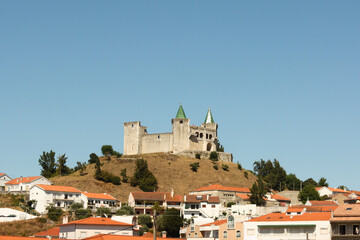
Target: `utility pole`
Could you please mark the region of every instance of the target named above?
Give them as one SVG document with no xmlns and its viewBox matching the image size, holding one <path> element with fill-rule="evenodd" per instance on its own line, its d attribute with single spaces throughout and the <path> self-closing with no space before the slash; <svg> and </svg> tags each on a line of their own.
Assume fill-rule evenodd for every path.
<svg viewBox="0 0 360 240">
<path fill-rule="evenodd" d="M 153 214 L 153 223 L 154 221 L 153 225 L 154 229 L 153 230 L 153 240 L 156 240 L 156 209 L 154 209 Z"/>
</svg>

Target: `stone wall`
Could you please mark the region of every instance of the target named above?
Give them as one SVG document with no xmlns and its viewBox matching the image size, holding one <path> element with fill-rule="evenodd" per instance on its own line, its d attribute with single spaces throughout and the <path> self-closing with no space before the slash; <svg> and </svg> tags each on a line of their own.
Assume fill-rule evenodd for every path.
<svg viewBox="0 0 360 240">
<path fill-rule="evenodd" d="M 203 151 L 184 151 L 177 154 L 189 157 L 194 157 L 197 155 L 195 154 L 200 154 L 200 158 L 203 159 L 209 159 L 210 155 L 211 152 Z M 233 157 L 231 153 L 220 152 L 216 152 L 218 153 L 218 160 L 220 161 L 227 162 L 231 162 L 233 161 Z"/>
<path fill-rule="evenodd" d="M 146 154 L 144 153 L 164 152 L 164 153 L 173 151 L 172 147 L 173 137 L 172 133 L 163 133 L 161 134 L 150 134 L 146 135 L 141 138 L 141 153 Z"/>
</svg>

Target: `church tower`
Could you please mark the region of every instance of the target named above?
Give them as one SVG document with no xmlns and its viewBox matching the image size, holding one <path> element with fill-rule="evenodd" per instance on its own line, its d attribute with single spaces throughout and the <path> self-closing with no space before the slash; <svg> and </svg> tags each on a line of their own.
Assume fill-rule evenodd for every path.
<svg viewBox="0 0 360 240">
<path fill-rule="evenodd" d="M 181 103 L 180 105 L 176 116 L 172 121 L 173 145 L 173 153 L 177 153 L 182 151 L 189 150 L 190 144 L 189 145 L 190 127 L 190 119 L 187 119 L 187 118 Z"/>
</svg>

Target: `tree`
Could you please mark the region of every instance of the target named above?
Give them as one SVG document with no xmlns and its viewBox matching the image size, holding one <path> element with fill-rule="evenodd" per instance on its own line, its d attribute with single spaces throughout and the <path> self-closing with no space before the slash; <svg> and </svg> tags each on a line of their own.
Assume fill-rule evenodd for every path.
<svg viewBox="0 0 360 240">
<path fill-rule="evenodd" d="M 120 174 L 122 177 L 122 182 L 127 183 L 128 182 L 127 169 L 126 168 L 121 170 L 121 174 Z"/>
<path fill-rule="evenodd" d="M 138 216 L 138 223 L 143 226 L 147 226 L 148 228 L 152 228 L 152 224 L 153 225 L 151 216 L 147 214 L 142 214 Z"/>
<path fill-rule="evenodd" d="M 103 217 L 104 216 L 108 216 L 112 213 L 111 212 L 110 208 L 104 207 L 99 207 L 96 212 L 97 216 Z"/>
<path fill-rule="evenodd" d="M 183 220 L 180 216 L 180 211 L 174 208 L 169 208 L 171 209 L 166 209 L 164 213 L 160 216 L 158 218 L 158 222 L 157 220 L 159 232 L 160 231 L 166 231 L 167 235 L 167 237 L 174 238 L 178 238 L 179 236 L 179 231 L 180 229 L 183 225 Z"/>
<path fill-rule="evenodd" d="M 216 151 L 212 151 L 210 154 L 209 160 L 210 159 L 212 161 L 218 161 L 218 153 Z"/>
<path fill-rule="evenodd" d="M 66 167 L 66 162 L 68 158 L 68 157 L 65 156 L 65 154 L 61 155 L 59 155 L 58 158 L 56 166 L 57 166 L 57 172 L 60 176 L 65 175 L 71 174 L 69 173 L 71 172 L 69 167 L 67 165 Z"/>
<path fill-rule="evenodd" d="M 338 186 L 338 188 L 343 190 L 347 190 L 349 189 L 345 186 L 343 185 L 339 185 L 341 186 Z"/>
<path fill-rule="evenodd" d="M 104 156 L 111 155 L 113 155 L 113 151 L 114 151 L 112 146 L 110 145 L 103 145 L 101 149 L 102 152 Z"/>
<path fill-rule="evenodd" d="M 304 187 L 308 185 L 313 185 L 311 186 L 317 187 L 318 185 L 318 184 L 314 179 L 310 178 L 309 178 L 303 182 L 302 187 Z"/>
<path fill-rule="evenodd" d="M 308 184 L 300 191 L 298 197 L 301 202 L 305 204 L 307 200 L 321 200 L 321 198 L 317 190 L 316 190 L 314 185 Z"/>
<path fill-rule="evenodd" d="M 197 172 L 197 170 L 199 166 L 199 162 L 196 162 L 189 164 L 190 168 L 193 172 Z"/>
<path fill-rule="evenodd" d="M 237 166 L 239 170 L 242 170 L 242 165 L 239 163 L 237 163 Z"/>
<path fill-rule="evenodd" d="M 78 165 L 74 167 L 74 171 L 77 172 L 75 171 L 79 171 L 79 172 L 81 176 L 84 175 L 84 171 L 86 170 L 86 162 L 81 163 L 81 162 L 78 161 L 77 164 Z"/>
<path fill-rule="evenodd" d="M 48 211 L 47 215 L 50 220 L 55 221 L 59 221 L 60 218 L 63 213 L 62 209 L 60 208 L 58 208 L 53 206 L 49 206 L 47 209 Z"/>
<path fill-rule="evenodd" d="M 134 215 L 135 213 L 133 208 L 129 206 L 125 205 L 123 205 L 118 211 L 117 209 L 116 215 L 121 215 L 119 216 L 126 215 Z"/>
<path fill-rule="evenodd" d="M 132 177 L 130 182 L 131 186 L 139 186 L 139 187 L 142 191 L 149 192 L 156 191 L 158 187 L 157 181 L 155 177 L 150 171 L 148 168 L 147 161 L 142 159 L 137 159 L 135 163 L 136 164 L 136 168 L 133 177 Z"/>
<path fill-rule="evenodd" d="M 254 167 L 254 172 L 267 183 L 268 187 L 278 191 L 282 191 L 284 189 L 286 182 L 286 176 L 287 176 L 286 172 L 283 167 L 281 167 L 280 163 L 275 158 L 272 163 L 270 160 L 266 161 L 265 162 L 262 158 L 260 161 L 255 161 L 253 165 Z"/>
<path fill-rule="evenodd" d="M 222 169 L 225 171 L 229 171 L 229 166 L 226 164 L 222 164 Z"/>
<path fill-rule="evenodd" d="M 41 173 L 41 175 L 47 178 L 49 178 L 55 175 L 56 171 L 55 156 L 55 151 L 54 153 L 51 149 L 50 152 L 45 152 L 44 150 L 42 156 L 41 154 L 39 160 L 39 164 L 42 168 Z"/>
<path fill-rule="evenodd" d="M 323 177 L 321 177 L 318 183 L 318 186 L 321 187 L 327 187 L 330 185 L 327 183 L 327 179 Z"/>
<path fill-rule="evenodd" d="M 101 172 L 101 166 L 100 159 L 98 158 L 95 163 L 95 177 L 96 179 L 100 178 Z"/>
<path fill-rule="evenodd" d="M 251 204 L 255 204 L 258 206 L 264 206 L 265 204 L 266 203 L 264 198 L 267 191 L 267 189 L 264 183 L 261 179 L 262 178 L 258 178 L 257 182 L 254 183 L 250 189 L 251 194 L 250 199 Z"/>
<path fill-rule="evenodd" d="M 99 157 L 94 153 L 92 153 L 89 155 L 90 159 L 88 161 L 89 164 L 92 164 L 97 162 L 98 159 L 99 161 Z"/>
<path fill-rule="evenodd" d="M 286 187 L 290 190 L 300 190 L 301 180 L 296 177 L 296 175 L 291 173 L 286 176 Z"/>
</svg>

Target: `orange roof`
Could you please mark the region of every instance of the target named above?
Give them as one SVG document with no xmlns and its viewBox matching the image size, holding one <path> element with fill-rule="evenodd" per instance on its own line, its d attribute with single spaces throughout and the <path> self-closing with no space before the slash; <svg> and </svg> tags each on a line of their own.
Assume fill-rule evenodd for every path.
<svg viewBox="0 0 360 240">
<path fill-rule="evenodd" d="M 186 198 L 184 198 L 184 202 L 203 202 L 216 203 L 220 203 L 220 200 L 218 196 L 201 195 L 186 195 Z"/>
<path fill-rule="evenodd" d="M 230 191 L 237 192 L 250 193 L 250 189 L 249 188 L 231 187 L 225 187 L 217 184 L 213 184 L 213 185 L 202 187 L 195 190 L 193 191 L 206 191 L 213 190 Z"/>
<path fill-rule="evenodd" d="M 309 201 L 311 204 L 311 206 L 338 206 L 338 204 L 332 201 Z"/>
<path fill-rule="evenodd" d="M 109 218 L 101 218 L 89 217 L 91 218 L 87 218 L 75 221 L 70 222 L 66 224 L 59 224 L 59 226 L 72 225 L 104 225 L 121 226 L 134 226 L 131 224 L 125 223 L 117 221 L 112 220 Z"/>
<path fill-rule="evenodd" d="M 328 189 L 332 190 L 331 191 L 340 193 L 344 192 L 348 192 L 349 191 L 337 188 L 332 188 L 328 187 Z"/>
<path fill-rule="evenodd" d="M 166 194 L 171 194 L 168 192 L 131 192 L 135 200 L 147 200 L 160 201 L 164 201 L 165 199 Z"/>
<path fill-rule="evenodd" d="M 166 201 L 169 202 L 181 202 L 182 200 L 182 196 L 180 195 L 173 195 L 173 198 L 170 193 L 168 194 L 166 194 Z"/>
<path fill-rule="evenodd" d="M 67 186 L 60 186 L 48 185 L 38 184 L 34 186 L 37 186 L 41 188 L 46 191 L 61 192 L 68 192 L 77 193 L 81 193 L 81 191 L 75 188 Z"/>
<path fill-rule="evenodd" d="M 360 191 L 351 190 L 350 193 L 354 193 L 359 196 L 360 195 Z"/>
<path fill-rule="evenodd" d="M 227 223 L 227 219 L 222 219 L 224 220 L 220 220 L 213 222 L 201 225 L 201 227 L 208 226 L 212 226 L 213 225 L 217 226 L 221 225 L 225 223 Z"/>
<path fill-rule="evenodd" d="M 301 205 L 303 206 L 293 206 L 288 208 L 287 212 L 301 212 L 305 207 L 306 211 L 307 212 L 329 212 L 334 211 L 336 210 L 338 206 L 305 206 Z"/>
<path fill-rule="evenodd" d="M 7 174 L 5 173 L 0 173 L 0 176 Z"/>
<path fill-rule="evenodd" d="M 271 195 L 271 198 L 276 200 L 279 201 L 292 201 L 290 199 L 276 194 L 272 194 L 274 195 Z"/>
<path fill-rule="evenodd" d="M 57 227 L 44 231 L 34 234 L 34 236 L 53 236 L 51 237 L 57 236 L 57 237 L 59 236 L 60 228 L 61 227 Z"/>
<path fill-rule="evenodd" d="M 325 221 L 330 219 L 331 217 L 331 212 L 306 212 L 300 215 L 296 215 L 290 216 L 292 215 L 286 215 L 286 213 L 272 213 L 255 218 L 248 221 L 249 222 L 282 222 L 303 221 Z"/>
<path fill-rule="evenodd" d="M 351 201 L 356 201 L 360 200 L 360 197 L 356 197 L 358 198 L 353 198 L 345 199 L 344 202 Z"/>
<path fill-rule="evenodd" d="M 250 198 L 250 196 L 246 194 L 242 194 L 238 193 L 235 195 L 237 196 L 244 200 L 249 200 Z"/>
<path fill-rule="evenodd" d="M 334 217 L 360 217 L 360 205 L 358 204 L 342 204 L 344 205 L 340 205 L 334 212 Z"/>
<path fill-rule="evenodd" d="M 304 205 L 304 207 L 298 206 L 291 206 L 290 208 L 289 206 L 286 212 L 290 213 L 293 212 L 302 212 L 305 207 Z"/>
<path fill-rule="evenodd" d="M 11 236 L 0 236 L 0 239 L 3 240 L 27 240 L 42 239 L 42 240 L 45 238 L 39 237 L 41 238 L 31 237 L 27 237 Z"/>
<path fill-rule="evenodd" d="M 82 192 L 83 194 L 89 198 L 100 199 L 115 200 L 117 199 L 112 196 L 108 194 L 102 193 L 94 193 Z"/>
<path fill-rule="evenodd" d="M 29 183 L 37 179 L 43 177 L 41 176 L 36 176 L 32 177 L 22 177 L 13 179 L 10 181 L 4 184 L 9 185 L 15 185 L 21 183 Z"/>
<path fill-rule="evenodd" d="M 98 235 L 82 239 L 85 240 L 153 240 L 153 237 L 145 236 L 134 236 L 116 235 L 100 234 Z M 163 240 L 170 239 L 179 239 L 177 238 L 164 238 L 158 237 L 155 239 L 165 239 Z"/>
</svg>

